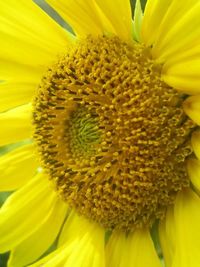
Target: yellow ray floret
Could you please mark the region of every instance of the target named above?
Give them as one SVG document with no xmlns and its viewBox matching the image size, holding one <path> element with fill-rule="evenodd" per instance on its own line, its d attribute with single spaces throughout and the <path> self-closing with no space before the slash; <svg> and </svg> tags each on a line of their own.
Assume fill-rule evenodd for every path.
<svg viewBox="0 0 200 267">
<path fill-rule="evenodd" d="M 11 195 L 1 208 L 0 213 L 0 253 L 2 253 L 12 249 L 15 247 L 27 238 L 35 231 L 39 228 L 40 224 L 42 224 L 46 219 L 52 211 L 57 198 L 55 192 L 50 188 L 49 183 L 46 177 L 42 174 L 38 174 L 38 175 L 23 187 L 19 190 Z M 12 231 L 9 230 L 12 229 Z"/>
<path fill-rule="evenodd" d="M 36 174 L 37 168 L 39 165 L 39 163 L 36 158 L 34 154 L 34 151 L 33 144 L 27 144 L 4 155 L 0 157 L 0 191 L 7 191 L 14 190 L 22 186 L 30 180 Z"/>
<path fill-rule="evenodd" d="M 31 131 L 32 127 L 31 125 L 32 109 L 30 104 L 25 104 L 27 105 L 20 106 L 16 108 L 10 110 L 6 112 L 0 113 L 0 121 L 1 125 L 0 138 L 0 146 L 20 141 L 24 139 L 31 138 Z"/>
<path fill-rule="evenodd" d="M 171 266 L 175 250 L 175 246 L 176 240 L 174 234 L 175 227 L 174 224 L 174 207 L 172 206 L 168 208 L 166 215 L 166 220 L 160 221 L 159 226 L 159 237 L 161 245 L 161 247 L 163 255 L 165 261 L 166 267 L 170 267 Z"/>
<path fill-rule="evenodd" d="M 83 0 L 79 1 L 75 0 L 62 0 L 58 1 L 54 0 L 48 0 L 47 2 L 57 10 L 62 16 L 72 27 L 74 31 L 79 38 L 83 38 L 90 34 L 94 36 L 96 36 L 100 35 L 104 32 L 111 30 L 113 32 L 112 28 L 110 24 L 96 4 L 94 0 Z"/>
<path fill-rule="evenodd" d="M 54 58 L 57 53 L 62 51 L 66 48 L 66 43 L 71 40 L 71 35 L 65 31 L 57 24 L 43 11 L 32 1 L 28 0 L 17 1 L 11 0 L 5 1 L 1 1 L 0 4 L 1 15 L 0 19 L 1 27 L 0 31 L 1 37 L 1 49 L 0 54 L 1 58 L 11 59 L 13 61 L 37 66 L 40 64 L 48 63 Z"/>
<path fill-rule="evenodd" d="M 200 131 L 198 131 L 200 130 L 196 131 L 192 134 L 192 138 L 191 140 L 193 149 L 195 154 L 200 161 Z"/>
<path fill-rule="evenodd" d="M 48 267 L 46 266 L 63 267 L 61 266 L 70 267 L 76 265 L 76 267 L 82 267 L 84 261 L 84 266 L 91 266 L 100 267 L 105 266 L 104 251 L 104 229 L 96 224 L 85 219 L 73 213 L 72 213 L 67 220 L 63 230 L 61 234 L 67 237 L 65 243 L 52 253 L 47 256 L 31 266 L 32 267 L 37 267 L 41 266 Z"/>
<path fill-rule="evenodd" d="M 191 190 L 189 188 L 187 191 L 181 192 L 177 198 L 174 209 L 174 222 L 173 220 L 174 228 L 174 233 L 176 242 L 174 249 L 175 249 L 172 267 L 198 267 L 200 260 L 199 250 L 200 244 L 200 231 L 199 233 L 200 217 L 199 209 L 200 205 L 200 197 Z M 192 217 L 192 223 L 190 222 Z"/>
<path fill-rule="evenodd" d="M 190 179 L 193 184 L 199 191 L 200 193 L 200 161 L 196 159 L 189 159 L 187 163 L 188 174 L 189 174 Z"/>
<path fill-rule="evenodd" d="M 184 110 L 189 117 L 199 125 L 200 125 L 200 95 L 196 96 L 194 96 L 188 97 L 186 101 L 184 103 Z"/>
<path fill-rule="evenodd" d="M 145 229 L 141 230 L 137 230 L 133 233 L 127 235 L 124 233 L 117 232 L 113 233 L 108 242 L 106 249 L 106 256 L 107 262 L 109 267 L 114 267 L 118 266 L 123 267 L 130 267 L 134 266 L 147 267 L 145 266 L 161 267 L 158 256 L 157 255 L 152 241 L 150 235 L 149 231 Z"/>
<path fill-rule="evenodd" d="M 157 36 L 158 32 L 158 28 L 163 19 L 163 18 L 167 11 L 172 1 L 173 0 L 163 0 L 161 5 L 160 0 L 148 0 L 145 9 L 144 16 L 142 25 L 141 36 L 142 42 L 147 43 L 145 44 L 149 45 L 153 44 Z"/>
<path fill-rule="evenodd" d="M 32 262 L 36 260 L 47 250 L 56 238 L 59 233 L 63 223 L 66 216 L 67 210 L 68 208 L 66 204 L 57 198 L 53 204 L 53 208 L 51 211 L 42 223 L 40 223 L 38 229 L 29 236 L 13 249 L 10 256 L 8 263 L 8 267 L 17 266 L 26 266 Z"/>
</svg>

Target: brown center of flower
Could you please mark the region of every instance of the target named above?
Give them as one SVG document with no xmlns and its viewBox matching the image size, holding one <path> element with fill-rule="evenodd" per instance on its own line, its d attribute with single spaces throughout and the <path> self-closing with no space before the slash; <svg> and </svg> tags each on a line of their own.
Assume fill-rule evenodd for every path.
<svg viewBox="0 0 200 267">
<path fill-rule="evenodd" d="M 40 152 L 44 168 L 48 171 L 57 191 L 67 203 L 81 214 L 99 223 L 109 229 L 117 228 L 129 231 L 135 227 L 151 226 L 155 219 L 163 217 L 168 206 L 173 203 L 177 192 L 188 186 L 189 182 L 185 165 L 185 159 L 192 153 L 189 138 L 195 126 L 193 122 L 185 115 L 182 106 L 185 96 L 178 93 L 161 80 L 160 67 L 152 60 L 148 49 L 142 45 L 134 43 L 129 45 L 116 38 L 100 37 L 96 39 L 90 37 L 78 43 L 49 69 L 42 81 L 36 98 L 34 102 L 34 119 L 35 131 L 34 136 Z"/>
</svg>

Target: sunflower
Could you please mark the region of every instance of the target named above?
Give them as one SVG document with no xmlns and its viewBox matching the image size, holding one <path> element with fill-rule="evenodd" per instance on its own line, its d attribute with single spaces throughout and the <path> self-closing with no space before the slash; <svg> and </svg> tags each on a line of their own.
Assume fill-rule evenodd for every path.
<svg viewBox="0 0 200 267">
<path fill-rule="evenodd" d="M 13 145 L 11 150 L 0 157 L 0 190 L 12 192 L 0 209 L 0 253 L 10 251 L 8 267 L 40 266 L 51 267 L 159 267 L 163 263 L 167 267 L 198 267 L 199 263 L 200 236 L 199 232 L 200 218 L 200 134 L 198 127 L 200 119 L 200 1 L 194 0 L 148 0 L 143 14 L 139 0 L 132 18 L 130 0 L 51 0 L 47 1 L 63 18 L 73 28 L 74 34 L 61 27 L 34 2 L 30 0 L 8 0 L 0 2 L 1 64 L 0 119 L 1 123 L 0 146 Z"/>
</svg>

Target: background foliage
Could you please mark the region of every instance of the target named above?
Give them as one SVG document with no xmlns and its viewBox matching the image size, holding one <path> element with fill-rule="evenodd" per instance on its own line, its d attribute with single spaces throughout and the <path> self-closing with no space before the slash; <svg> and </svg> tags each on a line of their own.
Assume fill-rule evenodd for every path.
<svg viewBox="0 0 200 267">
<path fill-rule="evenodd" d="M 52 9 L 48 4 L 46 4 L 44 0 L 33 0 L 43 9 L 52 17 L 61 25 L 69 30 L 71 30 L 70 26 Z M 6 267 L 7 263 L 8 255 L 8 253 L 4 253 L 6 254 L 0 255 L 0 267 Z M 9 194 L 8 192 L 4 192 L 0 193 L 0 206 L 1 206 Z M 4 147 L 0 148 L 0 155 L 4 154 L 13 148 L 13 146 L 6 146 L 8 147 Z M 134 12 L 135 0 L 130 0 L 131 4 L 133 12 Z M 146 0 L 141 0 L 142 5 L 144 9 L 144 7 L 146 3 Z"/>
</svg>

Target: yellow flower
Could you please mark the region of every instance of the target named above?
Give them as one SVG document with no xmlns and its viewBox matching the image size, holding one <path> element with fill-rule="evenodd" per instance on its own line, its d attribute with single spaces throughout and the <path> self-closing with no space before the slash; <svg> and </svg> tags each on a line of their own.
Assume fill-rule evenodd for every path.
<svg viewBox="0 0 200 267">
<path fill-rule="evenodd" d="M 0 157 L 0 191 L 14 191 L 0 208 L 0 253 L 11 251 L 8 266 L 13 267 L 33 266 L 58 267 L 157 267 L 161 266 L 160 258 L 164 257 L 165 267 L 199 267 L 200 236 L 199 232 L 200 216 L 200 132 L 198 128 L 200 119 L 200 1 L 156 0 L 148 0 L 143 16 L 139 0 L 137 0 L 133 22 L 129 0 L 50 0 L 46 1 L 74 28 L 75 36 L 60 26 L 31 0 L 8 0 L 0 2 L 1 63 L 0 120 L 1 124 L 0 139 L 0 146 L 16 143 L 16 148 Z M 156 249 L 151 236 L 152 228 L 159 238 L 160 247 Z M 48 250 L 53 243 L 54 249 Z"/>
</svg>

